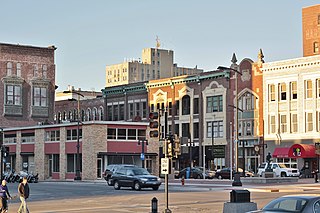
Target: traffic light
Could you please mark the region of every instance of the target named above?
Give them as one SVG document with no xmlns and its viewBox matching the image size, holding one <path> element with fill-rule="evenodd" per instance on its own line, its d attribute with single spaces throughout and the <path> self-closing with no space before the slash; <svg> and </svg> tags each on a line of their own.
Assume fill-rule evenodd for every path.
<svg viewBox="0 0 320 213">
<path fill-rule="evenodd" d="M 157 112 L 151 112 L 149 115 L 149 124 L 150 132 L 149 134 L 151 138 L 155 138 L 159 137 L 159 113 Z"/>
<path fill-rule="evenodd" d="M 173 144 L 171 140 L 172 139 L 168 140 L 167 141 L 167 148 L 168 152 L 167 157 L 171 158 L 173 155 Z"/>
<path fill-rule="evenodd" d="M 174 136 L 174 148 L 175 156 L 177 159 L 178 155 L 181 155 L 181 146 L 180 139 L 176 133 Z"/>
</svg>

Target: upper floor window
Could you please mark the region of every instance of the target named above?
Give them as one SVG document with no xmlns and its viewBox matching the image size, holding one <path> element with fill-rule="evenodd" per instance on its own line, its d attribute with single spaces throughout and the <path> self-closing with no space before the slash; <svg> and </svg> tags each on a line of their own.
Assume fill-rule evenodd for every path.
<svg viewBox="0 0 320 213">
<path fill-rule="evenodd" d="M 98 120 L 98 117 L 97 108 L 94 107 L 92 115 L 92 120 Z"/>
<path fill-rule="evenodd" d="M 99 120 L 104 120 L 104 111 L 103 107 L 100 107 L 99 110 Z"/>
<path fill-rule="evenodd" d="M 297 82 L 295 81 L 293 82 L 291 82 L 291 98 L 292 100 L 297 99 Z"/>
<path fill-rule="evenodd" d="M 222 112 L 223 110 L 223 99 L 222 95 L 217 95 L 219 96 L 213 96 L 207 97 L 207 113 L 216 112 Z"/>
<path fill-rule="evenodd" d="M 47 88 L 43 87 L 34 87 L 33 90 L 33 106 L 41 106 L 46 107 L 47 105 Z"/>
<path fill-rule="evenodd" d="M 312 98 L 312 81 L 310 80 L 306 80 L 305 83 L 305 93 L 306 93 L 305 97 L 308 98 Z"/>
<path fill-rule="evenodd" d="M 45 141 L 60 141 L 60 130 L 54 130 L 50 131 L 46 131 L 45 136 Z"/>
<path fill-rule="evenodd" d="M 222 138 L 223 136 L 223 121 L 209 121 L 211 122 L 207 122 L 207 138 Z M 212 133 L 213 131 L 213 135 Z"/>
<path fill-rule="evenodd" d="M 194 102 L 193 107 L 194 105 L 193 112 L 195 114 L 199 114 L 199 98 L 194 98 L 193 104 Z"/>
<path fill-rule="evenodd" d="M 35 141 L 35 133 L 33 132 L 29 132 L 31 133 L 22 133 L 21 136 L 21 142 L 24 143 L 34 143 Z"/>
<path fill-rule="evenodd" d="M 319 53 L 319 43 L 318 42 L 314 42 L 313 45 L 313 49 L 314 53 Z"/>
<path fill-rule="evenodd" d="M 190 113 L 190 97 L 189 95 L 185 95 L 184 97 L 183 95 L 182 102 L 182 107 L 183 105 L 182 111 L 182 115 L 189 115 Z"/>
<path fill-rule="evenodd" d="M 286 133 L 287 131 L 287 116 L 285 115 L 280 115 L 280 129 L 281 133 Z"/>
<path fill-rule="evenodd" d="M 33 68 L 34 68 L 33 73 L 34 71 L 34 77 L 38 77 L 38 66 L 36 63 Z"/>
<path fill-rule="evenodd" d="M 21 77 L 21 63 L 17 63 L 16 71 L 16 75 L 20 77 Z"/>
<path fill-rule="evenodd" d="M 78 138 L 78 133 L 77 135 L 78 130 L 76 129 L 71 129 L 67 130 L 67 141 L 70 140 L 77 140 Z M 82 137 L 82 130 L 80 127 L 79 132 L 79 139 L 83 138 Z"/>
<path fill-rule="evenodd" d="M 298 125 L 297 114 L 295 113 L 293 114 L 291 114 L 291 131 L 292 133 L 296 133 L 298 130 Z"/>
<path fill-rule="evenodd" d="M 320 15 L 318 15 L 318 25 L 320 25 Z"/>
<path fill-rule="evenodd" d="M 241 106 L 240 109 L 242 106 L 242 110 L 254 110 L 254 106 L 255 96 L 254 96 L 250 93 L 248 92 L 244 94 L 239 100 L 239 106 Z"/>
<path fill-rule="evenodd" d="M 281 83 L 280 86 L 280 100 L 283 100 L 281 101 L 286 100 L 286 83 Z"/>
<path fill-rule="evenodd" d="M 269 85 L 269 101 L 275 101 L 275 86 L 276 85 L 273 84 Z"/>
<path fill-rule="evenodd" d="M 43 78 L 47 78 L 47 65 L 43 65 L 42 68 L 42 76 Z"/>
<path fill-rule="evenodd" d="M 21 86 L 17 85 L 6 85 L 6 104 L 11 105 L 21 105 Z"/>
<path fill-rule="evenodd" d="M 12 62 L 8 62 L 7 65 L 7 76 L 12 76 Z"/>
<path fill-rule="evenodd" d="M 313 113 L 306 113 L 306 132 L 314 131 L 313 130 Z"/>
</svg>

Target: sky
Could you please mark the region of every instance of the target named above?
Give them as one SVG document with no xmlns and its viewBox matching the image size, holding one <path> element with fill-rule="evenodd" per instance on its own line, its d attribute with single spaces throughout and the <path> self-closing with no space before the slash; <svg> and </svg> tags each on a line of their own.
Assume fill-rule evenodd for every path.
<svg viewBox="0 0 320 213">
<path fill-rule="evenodd" d="M 23 1 L 12 0 L 1 2 L 0 21 L 1 25 L 0 36 L 0 43 L 6 43 L 46 47 L 55 44 L 56 83 L 59 87 L 58 91 L 66 90 L 68 85 L 85 90 L 92 90 L 99 91 L 105 87 L 105 69 L 106 65 L 122 63 L 125 58 L 140 58 L 143 48 L 156 47 L 156 35 L 160 40 L 162 49 L 169 49 L 174 51 L 174 61 L 178 66 L 202 68 L 206 71 L 214 70 L 219 66 L 230 66 L 232 54 L 236 53 L 238 63 L 244 58 L 249 58 L 256 61 L 259 48 L 263 50 L 266 62 L 302 57 L 302 8 L 320 3 L 319 0 L 270 0 L 266 1 L 250 0 L 198 0 L 112 0 L 57 0 L 53 1 L 33 0 Z"/>
</svg>

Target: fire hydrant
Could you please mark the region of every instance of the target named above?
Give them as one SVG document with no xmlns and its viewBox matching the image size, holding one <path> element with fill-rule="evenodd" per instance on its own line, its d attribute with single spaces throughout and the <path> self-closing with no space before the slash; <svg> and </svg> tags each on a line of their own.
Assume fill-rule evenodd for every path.
<svg viewBox="0 0 320 213">
<path fill-rule="evenodd" d="M 182 186 L 184 186 L 185 182 L 185 178 L 183 177 L 182 176 L 181 181 Z"/>
</svg>

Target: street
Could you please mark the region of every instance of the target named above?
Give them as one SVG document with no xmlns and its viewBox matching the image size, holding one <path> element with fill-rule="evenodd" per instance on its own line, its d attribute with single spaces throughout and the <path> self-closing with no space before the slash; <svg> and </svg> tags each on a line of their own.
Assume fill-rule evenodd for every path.
<svg viewBox="0 0 320 213">
<path fill-rule="evenodd" d="M 121 190 L 114 190 L 112 186 L 107 186 L 105 182 L 101 181 L 97 182 L 43 182 L 30 184 L 31 192 L 30 198 L 28 203 L 30 212 L 48 213 L 55 212 L 151 212 L 151 199 L 155 196 L 158 200 L 158 212 L 162 212 L 164 208 L 164 185 L 162 184 L 158 192 L 151 189 L 144 189 L 141 191 L 135 191 L 130 188 L 121 188 Z M 222 212 L 224 203 L 230 201 L 230 191 L 233 189 L 248 189 L 251 193 L 251 202 L 257 202 L 259 209 L 271 200 L 282 195 L 293 194 L 320 193 L 319 184 L 315 184 L 313 179 L 301 179 L 298 183 L 288 184 L 246 184 L 242 187 L 232 187 L 230 181 L 212 180 L 187 180 L 185 186 L 181 186 L 179 180 L 171 181 L 169 185 L 169 208 L 174 212 Z M 10 200 L 9 212 L 13 212 L 17 210 L 19 206 L 19 199 Z M 8 186 L 11 194 L 16 196 L 17 183 L 9 183 Z"/>
</svg>

